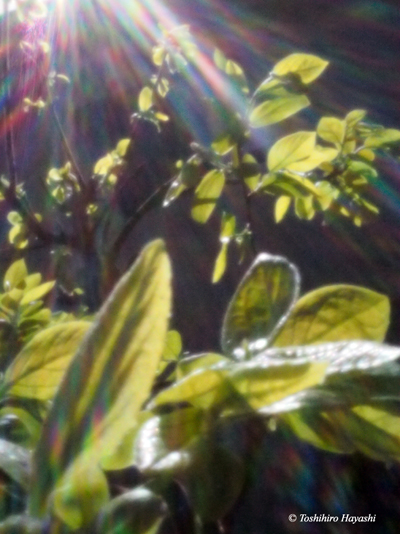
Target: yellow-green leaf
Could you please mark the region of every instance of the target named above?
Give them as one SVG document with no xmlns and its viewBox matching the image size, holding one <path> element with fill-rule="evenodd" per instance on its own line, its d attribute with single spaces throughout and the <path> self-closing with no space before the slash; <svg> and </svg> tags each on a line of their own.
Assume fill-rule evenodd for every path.
<svg viewBox="0 0 400 534">
<path fill-rule="evenodd" d="M 348 285 L 334 285 L 323 287 L 304 295 L 295 305 L 287 321 L 275 339 L 273 345 L 281 347 L 288 346 L 323 343 L 333 341 L 361 339 L 379 341 L 383 341 L 389 324 L 390 316 L 390 305 L 387 297 L 376 292 L 360 287 Z"/>
<path fill-rule="evenodd" d="M 226 269 L 227 259 L 227 255 L 228 243 L 224 241 L 221 245 L 221 247 L 216 259 L 213 272 L 212 279 L 212 283 L 217 283 L 221 279 L 224 274 Z"/>
<path fill-rule="evenodd" d="M 276 76 L 284 76 L 290 74 L 296 74 L 304 84 L 309 84 L 322 74 L 322 73 L 328 65 L 330 63 L 314 55 L 296 53 L 288 56 L 276 64 L 272 71 Z"/>
<path fill-rule="evenodd" d="M 392 143 L 400 141 L 400 130 L 392 129 L 383 129 L 378 131 L 374 132 L 369 136 L 367 138 L 364 143 L 365 147 L 372 148 L 377 148 L 383 145 Z"/>
<path fill-rule="evenodd" d="M 339 148 L 341 147 L 344 141 L 346 132 L 346 122 L 338 119 L 334 117 L 322 117 L 319 122 L 317 129 L 317 133 L 319 137 L 328 142 L 332 143 Z"/>
<path fill-rule="evenodd" d="M 258 128 L 277 123 L 297 113 L 310 105 L 309 99 L 304 95 L 292 95 L 274 99 L 268 100 L 257 106 L 250 114 L 249 121 L 251 127 Z"/>
<path fill-rule="evenodd" d="M 95 530 L 96 534 L 157 534 L 159 531 L 160 523 L 167 514 L 168 509 L 162 498 L 154 493 L 144 486 L 139 486 L 132 490 L 127 491 L 111 500 L 102 510 L 96 522 Z"/>
<path fill-rule="evenodd" d="M 290 206 L 292 200 L 290 196 L 287 196 L 283 195 L 279 197 L 278 198 L 275 204 L 275 208 L 274 212 L 275 216 L 275 222 L 278 223 L 282 221 L 286 214 Z"/>
<path fill-rule="evenodd" d="M 71 465 L 82 457 L 94 465 L 114 452 L 123 438 L 136 424 L 137 416 L 150 391 L 165 344 L 171 302 L 170 265 L 163 241 L 157 239 L 146 247 L 135 264 L 122 278 L 100 311 L 94 324 L 71 363 L 55 398 L 33 458 L 34 481 L 30 497 L 30 508 L 32 515 L 40 516 L 45 513 L 49 495 Z"/>
<path fill-rule="evenodd" d="M 55 281 L 50 281 L 37 286 L 31 289 L 25 293 L 20 303 L 21 305 L 25 305 L 38 300 L 43 297 L 52 290 L 55 284 Z"/>
<path fill-rule="evenodd" d="M 139 109 L 141 112 L 145 112 L 149 110 L 152 106 L 153 104 L 153 90 L 149 87 L 144 87 L 141 91 L 138 98 L 138 105 Z"/>
<path fill-rule="evenodd" d="M 213 169 L 205 175 L 195 190 L 195 198 L 191 213 L 193 219 L 200 223 L 206 223 L 212 213 L 225 185 L 225 176 L 223 172 L 217 169 Z"/>
<path fill-rule="evenodd" d="M 95 462 L 85 461 L 77 461 L 67 471 L 63 478 L 58 483 L 52 495 L 52 503 L 53 513 L 72 529 L 77 529 L 81 526 L 90 524 L 95 518 L 102 507 L 108 502 L 110 497 L 108 488 L 107 479 L 102 471 Z"/>
<path fill-rule="evenodd" d="M 260 254 L 242 280 L 229 305 L 224 319 L 222 332 L 221 343 L 224 353 L 232 355 L 235 359 L 240 360 L 245 358 L 248 351 L 256 352 L 265 348 L 285 320 L 287 315 L 297 298 L 299 287 L 299 275 L 297 269 L 283 257 Z"/>
<path fill-rule="evenodd" d="M 130 145 L 131 141 L 129 138 L 125 138 L 127 139 L 121 139 L 118 143 L 115 150 L 118 155 L 118 156 L 123 157 L 125 156 Z"/>
<path fill-rule="evenodd" d="M 179 363 L 177 369 L 177 377 L 179 380 L 195 371 L 203 370 L 212 366 L 218 363 L 227 363 L 231 360 L 220 354 L 214 353 L 205 353 L 183 358 Z"/>
<path fill-rule="evenodd" d="M 286 168 L 294 172 L 305 173 L 313 170 L 323 163 L 332 161 L 334 159 L 338 156 L 339 152 L 338 150 L 333 148 L 316 145 L 314 149 L 309 156 L 305 159 L 300 160 L 289 164 Z"/>
<path fill-rule="evenodd" d="M 23 258 L 14 262 L 8 269 L 5 274 L 3 284 L 4 290 L 8 291 L 19 286 L 26 277 L 27 277 L 28 273 L 26 264 Z"/>
<path fill-rule="evenodd" d="M 114 165 L 114 160 L 110 153 L 108 154 L 99 160 L 98 160 L 94 167 L 94 173 L 97 174 L 104 175 L 108 174 L 113 167 Z"/>
<path fill-rule="evenodd" d="M 352 133 L 355 127 L 359 122 L 363 120 L 367 113 L 365 110 L 361 110 L 355 109 L 357 110 L 353 110 L 346 115 L 345 119 L 347 127 L 347 133 Z"/>
<path fill-rule="evenodd" d="M 91 322 L 83 321 L 70 321 L 50 327 L 36 334 L 23 348 L 6 371 L 4 379 L 4 388 L 7 393 L 14 396 L 44 400 L 52 399 L 67 368 L 90 326 Z"/>
<path fill-rule="evenodd" d="M 312 153 L 315 147 L 316 133 L 312 132 L 301 131 L 287 136 L 278 140 L 271 148 L 269 151 L 267 161 L 267 165 L 270 172 L 275 172 L 282 169 L 286 169 L 292 163 L 307 159 Z"/>
</svg>

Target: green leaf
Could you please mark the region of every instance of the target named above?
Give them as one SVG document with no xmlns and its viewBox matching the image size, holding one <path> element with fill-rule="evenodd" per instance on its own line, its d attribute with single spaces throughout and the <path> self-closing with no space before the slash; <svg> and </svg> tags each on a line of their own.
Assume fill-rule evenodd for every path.
<svg viewBox="0 0 400 534">
<path fill-rule="evenodd" d="M 355 448 L 352 442 L 341 432 L 332 423 L 329 418 L 329 413 L 321 413 L 317 410 L 302 409 L 297 411 L 290 412 L 281 416 L 281 420 L 301 439 L 318 448 L 335 453 L 350 453 L 354 452 Z"/>
<path fill-rule="evenodd" d="M 347 285 L 333 285 L 320 288 L 305 295 L 296 303 L 283 327 L 274 340 L 273 345 L 279 347 L 320 343 L 345 340 L 360 339 L 379 341 L 383 341 L 390 321 L 390 304 L 388 298 L 381 294 L 362 287 Z"/>
<path fill-rule="evenodd" d="M 304 159 L 289 164 L 286 168 L 294 172 L 304 173 L 309 172 L 320 166 L 321 164 L 326 162 L 330 162 L 338 156 L 339 152 L 337 149 L 316 145 L 314 149 L 308 157 Z"/>
<path fill-rule="evenodd" d="M 96 534 L 157 534 L 159 526 L 163 518 L 167 515 L 168 509 L 162 498 L 154 493 L 144 486 L 140 486 L 111 500 L 102 510 L 96 522 Z"/>
<path fill-rule="evenodd" d="M 226 269 L 228 244 L 227 242 L 222 242 L 221 247 L 216 259 L 213 271 L 212 279 L 212 283 L 218 283 L 224 274 Z"/>
<path fill-rule="evenodd" d="M 152 106 L 153 104 L 153 90 L 149 87 L 144 87 L 141 91 L 138 98 L 138 105 L 139 109 L 141 112 L 145 112 L 149 110 Z"/>
<path fill-rule="evenodd" d="M 114 452 L 123 438 L 136 424 L 137 417 L 143 403 L 149 395 L 164 347 L 170 308 L 171 293 L 170 282 L 170 264 L 162 240 L 156 240 L 146 247 L 135 264 L 122 278 L 100 311 L 92 328 L 81 345 L 67 372 L 55 398 L 33 458 L 34 482 L 30 496 L 30 508 L 33 515 L 41 515 L 45 513 L 48 496 L 73 462 L 82 458 L 94 465 Z M 54 432 L 59 436 L 54 442 Z"/>
<path fill-rule="evenodd" d="M 200 223 L 206 223 L 212 213 L 225 185 L 225 176 L 223 172 L 217 169 L 213 169 L 205 175 L 195 190 L 195 198 L 191 213 L 193 219 Z"/>
<path fill-rule="evenodd" d="M 334 117 L 322 117 L 319 122 L 317 129 L 317 133 L 320 138 L 328 142 L 333 144 L 340 149 L 343 144 L 345 138 L 346 130 L 346 122 L 338 119 Z"/>
<path fill-rule="evenodd" d="M 23 348 L 6 371 L 2 388 L 9 395 L 20 397 L 48 400 L 52 399 L 67 368 L 92 323 L 84 321 L 72 321 L 50 327 L 36 334 Z"/>
<path fill-rule="evenodd" d="M 277 123 L 297 113 L 310 105 L 309 99 L 304 95 L 294 95 L 268 100 L 254 108 L 250 114 L 249 121 L 251 127 L 258 128 Z"/>
<path fill-rule="evenodd" d="M 31 455 L 29 450 L 21 446 L 2 439 L 0 439 L 0 470 L 6 473 L 10 478 L 18 483 L 23 489 L 27 490 L 30 482 L 30 457 Z"/>
<path fill-rule="evenodd" d="M 182 351 L 182 340 L 179 332 L 175 330 L 169 330 L 167 333 L 165 345 L 160 362 L 157 372 L 160 375 L 171 362 L 176 362 Z"/>
<path fill-rule="evenodd" d="M 183 358 L 179 363 L 177 369 L 177 377 L 179 380 L 184 377 L 196 371 L 203 370 L 215 365 L 219 363 L 228 363 L 230 360 L 224 356 L 216 353 L 205 353 Z"/>
<path fill-rule="evenodd" d="M 348 113 L 345 118 L 346 123 L 347 127 L 347 133 L 352 133 L 357 124 L 364 119 L 367 113 L 365 110 L 360 110 L 356 109 Z"/>
<path fill-rule="evenodd" d="M 278 223 L 282 221 L 286 214 L 290 206 L 292 200 L 293 199 L 289 196 L 281 195 L 283 196 L 279 196 L 275 204 L 275 208 L 274 212 L 275 216 L 275 222 Z"/>
<path fill-rule="evenodd" d="M 304 197 L 297 197 L 295 200 L 295 212 L 297 216 L 301 219 L 311 220 L 315 214 L 315 210 L 313 204 L 313 196 L 306 196 Z"/>
<path fill-rule="evenodd" d="M 387 413 L 383 410 L 367 406 L 359 406 L 349 410 L 334 410 L 329 413 L 330 417 L 338 429 L 347 439 L 351 441 L 358 450 L 364 454 L 371 457 L 376 460 L 385 461 L 395 460 L 400 462 L 400 440 L 399 429 L 400 417 Z"/>
<path fill-rule="evenodd" d="M 42 284 L 33 288 L 25 293 L 20 303 L 22 305 L 29 304 L 40 299 L 52 290 L 55 284 L 55 281 L 51 281 Z"/>
<path fill-rule="evenodd" d="M 175 476 L 184 487 L 190 503 L 198 517 L 204 521 L 217 521 L 228 513 L 237 500 L 243 487 L 245 476 L 245 468 L 241 459 L 228 449 L 217 444 L 211 439 L 203 439 L 188 447 L 182 454 L 182 467 Z"/>
<path fill-rule="evenodd" d="M 193 440 L 197 440 L 202 434 L 204 423 L 204 411 L 199 408 L 187 408 L 176 410 L 168 414 L 153 417 L 146 422 L 142 426 L 138 434 L 135 444 L 135 462 L 139 469 L 143 471 L 151 471 L 157 463 L 167 456 L 170 452 L 179 451 L 184 448 Z"/>
<path fill-rule="evenodd" d="M 364 143 L 365 147 L 372 148 L 378 148 L 384 145 L 400 141 L 400 130 L 392 129 L 381 129 L 383 130 L 373 131 L 372 135 L 368 136 Z"/>
<path fill-rule="evenodd" d="M 7 216 L 7 219 L 13 227 L 20 224 L 23 223 L 23 219 L 19 213 L 15 211 L 11 211 Z"/>
<path fill-rule="evenodd" d="M 309 84 L 322 74 L 322 73 L 328 65 L 330 63 L 314 55 L 296 53 L 288 56 L 276 64 L 271 72 L 278 76 L 285 76 L 289 74 L 296 74 L 304 84 Z"/>
<path fill-rule="evenodd" d="M 315 132 L 309 132 L 301 131 L 282 138 L 273 145 L 269 151 L 267 161 L 267 165 L 270 172 L 275 172 L 282 169 L 287 169 L 292 163 L 307 159 L 310 156 L 314 149 L 316 136 Z"/>
<path fill-rule="evenodd" d="M 127 138 L 125 139 L 121 139 L 118 143 L 115 150 L 119 157 L 124 157 L 126 154 L 131 142 L 131 139 Z"/>
<path fill-rule="evenodd" d="M 235 142 L 232 138 L 230 134 L 225 134 L 225 133 L 220 135 L 212 142 L 211 146 L 214 151 L 215 152 L 219 155 L 225 155 L 230 152 L 235 144 Z"/>
<path fill-rule="evenodd" d="M 69 468 L 57 485 L 52 494 L 52 503 L 53 513 L 72 529 L 77 529 L 81 526 L 90 524 L 95 518 L 100 510 L 109 500 L 109 491 L 106 477 L 102 471 L 94 462 L 80 459 Z"/>
<path fill-rule="evenodd" d="M 251 191 L 255 191 L 260 182 L 261 174 L 257 160 L 250 153 L 245 153 L 242 159 L 241 169 L 241 173 L 245 182 L 247 186 Z"/>
<path fill-rule="evenodd" d="M 224 353 L 232 355 L 236 359 L 240 360 L 246 357 L 248 351 L 252 352 L 259 351 L 267 346 L 283 324 L 298 295 L 300 279 L 297 269 L 284 258 L 261 253 L 246 274 L 235 293 L 228 307 L 223 323 L 221 343 Z"/>
<path fill-rule="evenodd" d="M 3 286 L 5 291 L 9 291 L 21 285 L 23 281 L 28 275 L 26 264 L 24 258 L 16 261 L 10 266 L 6 272 L 4 277 Z"/>
<path fill-rule="evenodd" d="M 328 362 L 310 362 L 302 360 L 281 361 L 267 358 L 263 356 L 247 362 L 233 363 L 219 363 L 210 368 L 193 372 L 169 388 L 163 391 L 153 399 L 150 407 L 153 409 L 164 404 L 188 402 L 193 406 L 201 409 L 220 408 L 226 407 L 229 413 L 258 410 L 274 404 L 294 394 L 317 385 L 321 383 L 324 378 Z"/>
<path fill-rule="evenodd" d="M 372 373 L 376 374 L 379 367 L 395 361 L 400 355 L 400 348 L 369 341 L 341 341 L 343 342 L 324 343 L 316 345 L 294 346 L 267 349 L 258 355 L 252 360 L 255 365 L 261 364 L 273 366 L 283 362 L 313 363 L 317 362 L 328 363 L 326 374 L 329 378 L 330 387 L 334 385 L 337 387 L 337 381 L 335 375 L 344 375 L 355 372 Z M 324 388 L 319 388 L 323 397 L 325 385 Z M 312 395 L 315 396 L 314 390 Z"/>
</svg>

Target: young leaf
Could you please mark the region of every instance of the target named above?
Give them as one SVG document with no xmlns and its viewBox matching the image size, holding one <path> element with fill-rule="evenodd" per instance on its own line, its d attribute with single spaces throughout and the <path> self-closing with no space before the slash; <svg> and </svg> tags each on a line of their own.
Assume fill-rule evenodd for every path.
<svg viewBox="0 0 400 534">
<path fill-rule="evenodd" d="M 141 112 L 145 112 L 149 110 L 152 106 L 153 104 L 153 90 L 149 87 L 144 87 L 141 91 L 138 98 L 138 105 L 139 109 Z"/>
<path fill-rule="evenodd" d="M 23 297 L 20 303 L 22 305 L 30 304 L 31 302 L 36 301 L 40 299 L 44 296 L 51 291 L 55 284 L 55 281 L 50 281 L 35 287 L 26 292 Z"/>
<path fill-rule="evenodd" d="M 282 195 L 277 198 L 277 200 L 275 204 L 275 222 L 278 223 L 282 221 L 286 214 L 290 206 L 292 199 L 290 196 Z"/>
<path fill-rule="evenodd" d="M 302 54 L 296 53 L 288 56 L 276 64 L 272 71 L 276 76 L 285 76 L 289 74 L 296 74 L 304 84 L 309 84 L 322 74 L 322 73 L 329 64 L 330 63 L 316 56 L 308 54 Z"/>
<path fill-rule="evenodd" d="M 341 148 L 345 138 L 346 130 L 346 122 L 333 117 L 322 117 L 319 122 L 317 129 L 317 133 L 321 139 L 333 144 L 338 148 Z"/>
<path fill-rule="evenodd" d="M 273 345 L 277 347 L 312 344 L 345 340 L 360 339 L 379 341 L 384 340 L 390 319 L 390 305 L 387 297 L 376 292 L 360 287 L 348 285 L 334 285 L 323 287 L 304 295 L 294 306 L 285 324 L 274 340 Z"/>
<path fill-rule="evenodd" d="M 116 450 L 123 437 L 136 425 L 136 417 L 149 394 L 164 347 L 170 308 L 170 264 L 162 240 L 156 240 L 146 247 L 133 267 L 125 274 L 103 306 L 92 328 L 81 345 L 67 372 L 55 398 L 33 458 L 34 481 L 30 495 L 30 510 L 33 515 L 40 516 L 45 513 L 48 497 L 51 492 L 71 465 L 82 458 L 95 465 Z"/>
<path fill-rule="evenodd" d="M 249 117 L 250 126 L 254 128 L 258 128 L 277 123 L 297 113 L 310 105 L 309 99 L 304 95 L 292 95 L 265 101 L 252 110 Z"/>
<path fill-rule="evenodd" d="M 6 272 L 4 277 L 3 286 L 5 291 L 9 291 L 19 286 L 28 275 L 26 264 L 24 260 L 25 259 L 21 259 L 16 261 L 10 266 Z"/>
<path fill-rule="evenodd" d="M 226 270 L 227 256 L 228 242 L 223 242 L 215 262 L 212 278 L 212 283 L 216 283 L 220 281 Z"/>
<path fill-rule="evenodd" d="M 378 148 L 384 145 L 400 141 L 400 130 L 392 129 L 382 129 L 384 130 L 374 132 L 369 136 L 367 138 L 364 143 L 365 147 L 372 148 Z"/>
<path fill-rule="evenodd" d="M 19 397 L 47 400 L 52 399 L 67 368 L 92 323 L 85 321 L 72 321 L 50 327 L 36 334 L 23 348 L 6 371 L 2 388 L 7 394 Z"/>
<path fill-rule="evenodd" d="M 225 175 L 221 170 L 213 169 L 205 175 L 196 189 L 194 203 L 191 213 L 194 220 L 200 223 L 206 223 L 212 213 L 225 185 Z"/>
<path fill-rule="evenodd" d="M 315 146 L 316 135 L 315 132 L 308 132 L 302 131 L 287 136 L 279 140 L 273 145 L 269 151 L 267 161 L 267 165 L 270 172 L 275 172 L 282 169 L 287 169 L 292 163 L 307 159 L 313 151 Z"/>
<path fill-rule="evenodd" d="M 297 269 L 284 258 L 265 254 L 260 254 L 242 280 L 228 307 L 223 324 L 221 341 L 224 352 L 239 360 L 245 358 L 247 350 L 254 352 L 260 351 L 268 345 L 271 339 L 283 324 L 298 295 L 300 279 Z"/>
</svg>

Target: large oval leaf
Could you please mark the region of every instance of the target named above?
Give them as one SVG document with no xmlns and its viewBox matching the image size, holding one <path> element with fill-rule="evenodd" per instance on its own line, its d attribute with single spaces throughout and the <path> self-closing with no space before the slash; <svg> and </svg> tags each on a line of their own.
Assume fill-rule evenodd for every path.
<svg viewBox="0 0 400 534">
<path fill-rule="evenodd" d="M 280 139 L 273 145 L 269 151 L 267 159 L 267 165 L 270 172 L 275 172 L 282 169 L 286 169 L 293 163 L 309 158 L 314 150 L 316 139 L 316 133 L 314 132 L 300 131 Z"/>
<path fill-rule="evenodd" d="M 34 477 L 30 500 L 31 514 L 38 516 L 45 514 L 48 496 L 74 461 L 85 458 L 92 464 L 99 463 L 102 457 L 109 456 L 136 422 L 137 415 L 149 394 L 165 344 L 171 297 L 170 278 L 170 264 L 162 241 L 157 240 L 146 247 L 135 264 L 120 281 L 100 311 L 90 332 L 85 339 L 68 370 L 55 398 L 34 455 L 33 463 Z"/>
<path fill-rule="evenodd" d="M 327 362 L 289 361 L 272 360 L 257 358 L 250 362 L 232 363 L 220 363 L 209 369 L 195 372 L 189 375 L 169 388 L 163 391 L 152 400 L 151 408 L 156 408 L 164 404 L 188 402 L 197 408 L 207 409 L 219 407 L 221 409 L 226 408 L 229 413 L 257 410 L 280 401 L 286 397 L 320 384 L 325 376 L 327 366 Z"/>
<path fill-rule="evenodd" d="M 304 95 L 293 95 L 264 101 L 264 102 L 256 107 L 251 113 L 249 118 L 250 126 L 254 128 L 258 128 L 277 123 L 297 113 L 310 105 L 309 99 Z"/>
<path fill-rule="evenodd" d="M 365 339 L 379 342 L 384 340 L 390 319 L 390 304 L 388 298 L 381 294 L 362 287 L 347 285 L 333 285 L 320 288 L 305 295 L 296 303 L 283 327 L 272 344 L 278 347 L 312 344 L 345 340 Z"/>
<path fill-rule="evenodd" d="M 44 400 L 44 401 L 52 399 L 66 370 L 85 335 L 91 325 L 89 321 L 72 321 L 53 326 L 38 333 L 20 352 L 5 373 L 3 388 L 9 395 Z"/>
<path fill-rule="evenodd" d="M 309 84 L 322 74 L 322 73 L 329 64 L 330 63 L 316 56 L 308 54 L 295 53 L 286 57 L 277 63 L 273 69 L 273 74 L 280 76 L 285 76 L 289 74 L 294 74 L 298 76 L 303 84 Z"/>
<path fill-rule="evenodd" d="M 283 257 L 260 254 L 252 265 L 240 284 L 229 305 L 224 319 L 221 342 L 224 352 L 239 360 L 245 359 L 247 352 L 254 353 L 263 350 L 283 324 L 298 295 L 300 279 L 297 269 Z"/>
</svg>

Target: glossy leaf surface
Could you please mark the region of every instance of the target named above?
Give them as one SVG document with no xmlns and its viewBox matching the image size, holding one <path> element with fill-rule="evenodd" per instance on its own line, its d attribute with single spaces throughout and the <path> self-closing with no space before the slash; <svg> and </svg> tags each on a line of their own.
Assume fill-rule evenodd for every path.
<svg viewBox="0 0 400 534">
<path fill-rule="evenodd" d="M 282 257 L 265 254 L 260 254 L 241 282 L 228 307 L 224 320 L 221 341 L 224 353 L 232 355 L 235 359 L 240 360 L 246 357 L 247 351 L 254 352 L 259 351 L 266 347 L 272 338 L 285 321 L 286 317 L 297 298 L 299 290 L 299 275 L 295 267 Z"/>
<path fill-rule="evenodd" d="M 282 347 L 296 345 L 302 345 L 356 339 L 383 341 L 390 321 L 390 305 L 387 297 L 379 293 L 361 287 L 348 285 L 333 285 L 323 287 L 304 295 L 294 306 L 286 322 L 274 341 L 274 346 Z"/>
</svg>

